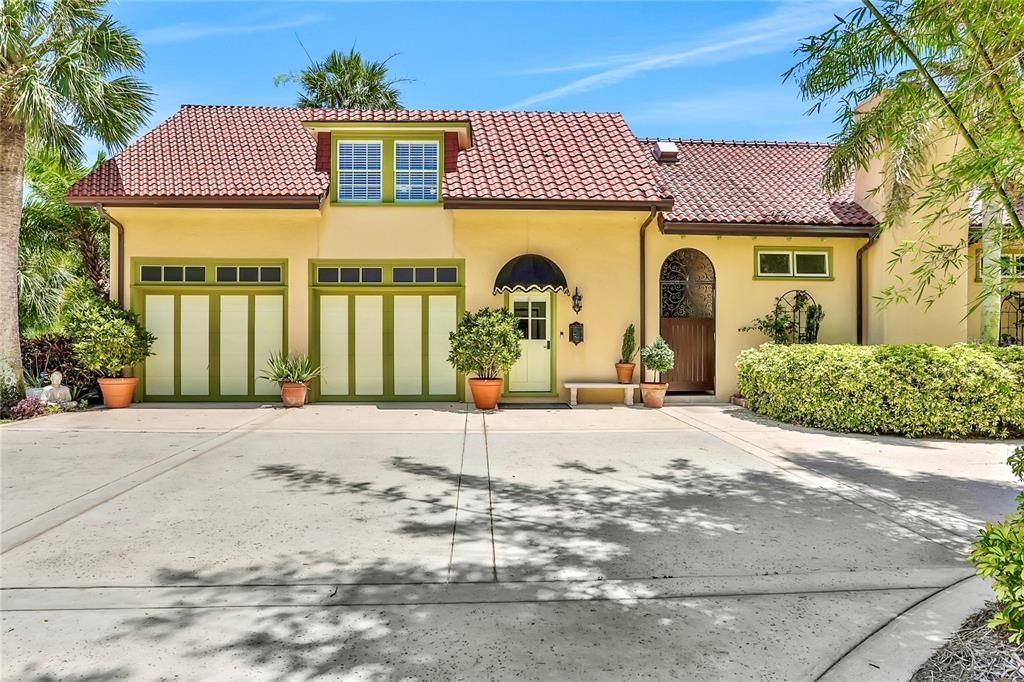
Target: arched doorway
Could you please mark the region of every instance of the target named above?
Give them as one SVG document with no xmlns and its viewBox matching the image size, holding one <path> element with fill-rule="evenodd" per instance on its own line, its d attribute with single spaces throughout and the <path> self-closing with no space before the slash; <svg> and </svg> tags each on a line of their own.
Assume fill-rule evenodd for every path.
<svg viewBox="0 0 1024 682">
<path fill-rule="evenodd" d="M 1005 346 L 1018 345 L 1024 345 L 1024 292 L 1019 291 L 1009 293 L 1004 299 L 1001 306 L 999 345 Z"/>
<path fill-rule="evenodd" d="M 710 260 L 703 252 L 690 248 L 683 248 L 672 253 L 664 260 L 660 275 L 660 333 L 675 353 L 675 368 L 662 376 L 669 385 L 669 392 L 711 392 L 715 386 L 715 270 Z"/>
</svg>

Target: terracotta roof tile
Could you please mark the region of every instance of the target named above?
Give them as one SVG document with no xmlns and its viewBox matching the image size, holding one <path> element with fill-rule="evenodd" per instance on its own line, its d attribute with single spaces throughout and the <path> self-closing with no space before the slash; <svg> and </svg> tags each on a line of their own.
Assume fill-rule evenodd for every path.
<svg viewBox="0 0 1024 682">
<path fill-rule="evenodd" d="M 72 187 L 68 193 L 71 198 L 148 198 L 303 197 L 324 195 L 328 185 L 327 174 L 315 171 L 315 141 L 301 124 L 305 121 L 397 122 L 469 122 L 473 145 L 458 155 L 456 171 L 445 174 L 443 192 L 444 199 L 647 202 L 670 201 L 657 175 L 620 114 L 610 113 L 501 112 L 421 110 L 372 111 L 220 106 L 186 106 Z"/>
<path fill-rule="evenodd" d="M 873 226 L 877 221 L 854 201 L 853 180 L 834 196 L 828 196 L 821 187 L 822 172 L 832 145 L 822 143 L 721 141 L 672 139 L 680 151 L 675 162 L 657 162 L 652 152 L 656 140 L 641 140 L 651 164 L 658 170 L 675 203 L 672 210 L 665 214 L 665 220 L 676 222 L 842 226 Z"/>
</svg>

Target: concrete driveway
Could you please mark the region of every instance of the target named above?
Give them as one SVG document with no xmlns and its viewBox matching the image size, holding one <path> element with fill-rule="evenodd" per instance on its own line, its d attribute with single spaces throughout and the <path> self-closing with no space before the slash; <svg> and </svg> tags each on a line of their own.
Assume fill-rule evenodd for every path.
<svg viewBox="0 0 1024 682">
<path fill-rule="evenodd" d="M 2 428 L 2 669 L 4 680 L 187 679 L 815 679 L 861 640 L 911 606 L 971 574 L 962 552 L 979 525 L 1012 510 L 1016 487 L 1004 462 L 1011 445 L 843 436 L 782 426 L 727 406 L 672 406 L 660 411 L 620 407 L 588 407 L 575 410 L 519 409 L 484 415 L 460 405 L 380 406 L 312 405 L 300 411 L 235 406 L 145 407 L 54 416 Z"/>
</svg>

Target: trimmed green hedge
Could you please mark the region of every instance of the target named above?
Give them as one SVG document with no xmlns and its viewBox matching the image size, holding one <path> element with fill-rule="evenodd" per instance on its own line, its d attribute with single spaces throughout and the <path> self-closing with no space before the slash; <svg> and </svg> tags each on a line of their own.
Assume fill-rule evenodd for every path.
<svg viewBox="0 0 1024 682">
<path fill-rule="evenodd" d="M 753 411 L 777 420 L 841 432 L 884 433 L 916 437 L 933 436 L 949 438 L 982 437 L 1012 437 L 1024 434 L 1024 347 L 997 347 L 961 344 L 947 347 L 924 345 L 776 345 L 770 343 L 742 352 L 737 361 L 739 391 Z"/>
</svg>

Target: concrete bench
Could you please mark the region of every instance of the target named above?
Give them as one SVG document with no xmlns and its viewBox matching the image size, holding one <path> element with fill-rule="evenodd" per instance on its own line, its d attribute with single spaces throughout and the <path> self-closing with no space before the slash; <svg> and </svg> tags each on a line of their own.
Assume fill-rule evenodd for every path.
<svg viewBox="0 0 1024 682">
<path fill-rule="evenodd" d="M 570 397 L 569 404 L 572 408 L 577 405 L 577 393 L 579 389 L 619 389 L 624 391 L 624 404 L 628 406 L 634 404 L 634 391 L 640 387 L 638 383 L 621 384 L 614 382 L 565 382 L 564 387 L 570 390 Z"/>
</svg>

